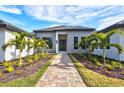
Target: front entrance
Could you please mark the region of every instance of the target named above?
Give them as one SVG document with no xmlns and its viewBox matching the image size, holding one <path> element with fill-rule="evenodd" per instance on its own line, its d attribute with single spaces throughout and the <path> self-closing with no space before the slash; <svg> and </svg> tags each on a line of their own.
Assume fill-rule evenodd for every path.
<svg viewBox="0 0 124 93">
<path fill-rule="evenodd" d="M 66 40 L 59 40 L 59 51 L 66 51 Z"/>
</svg>

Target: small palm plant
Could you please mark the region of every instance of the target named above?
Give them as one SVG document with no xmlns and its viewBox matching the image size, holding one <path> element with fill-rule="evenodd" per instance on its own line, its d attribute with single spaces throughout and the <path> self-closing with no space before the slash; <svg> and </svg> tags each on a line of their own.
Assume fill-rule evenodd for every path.
<svg viewBox="0 0 124 93">
<path fill-rule="evenodd" d="M 98 43 L 97 42 L 98 40 L 91 35 L 90 36 L 86 36 L 82 39 L 84 40 L 81 40 L 81 42 L 79 44 L 80 47 L 84 47 L 85 50 L 86 48 L 86 52 L 89 59 L 91 53 L 92 53 L 95 48 L 97 48 Z"/>
<path fill-rule="evenodd" d="M 119 44 L 113 43 L 115 44 L 113 44 L 109 42 L 108 41 L 112 35 L 116 34 L 120 34 L 120 35 L 124 33 L 119 30 L 115 29 L 111 31 L 106 33 L 96 33 L 92 34 L 92 37 L 96 38 L 98 41 L 100 47 L 103 48 L 103 57 L 104 67 L 106 64 L 106 51 L 107 47 L 111 47 L 110 46 L 114 47 L 118 49 L 118 54 L 121 54 L 123 51 L 123 49 L 121 45 Z"/>
<path fill-rule="evenodd" d="M 48 48 L 48 46 L 45 40 L 34 38 L 33 37 L 33 42 L 30 42 L 31 46 L 28 47 L 28 49 L 34 48 L 35 50 L 36 48 L 36 53 L 37 53 L 41 50 L 43 49 L 41 48 Z"/>
<path fill-rule="evenodd" d="M 5 51 L 7 47 L 9 47 L 10 45 L 10 47 L 14 45 L 15 47 L 19 49 L 19 65 L 22 65 L 22 52 L 26 45 L 26 41 L 27 43 L 26 38 L 27 37 L 30 35 L 27 33 L 22 32 L 24 33 L 15 34 L 15 39 L 10 39 L 7 43 L 2 46 L 2 49 Z"/>
</svg>

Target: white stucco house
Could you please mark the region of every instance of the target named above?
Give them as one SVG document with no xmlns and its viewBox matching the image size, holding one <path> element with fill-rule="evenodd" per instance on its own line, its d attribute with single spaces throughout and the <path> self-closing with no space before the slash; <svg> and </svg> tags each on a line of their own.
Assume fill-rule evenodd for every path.
<svg viewBox="0 0 124 93">
<path fill-rule="evenodd" d="M 34 30 L 34 32 L 36 35 L 36 37 L 47 40 L 51 43 L 47 44 L 49 45 L 49 49 L 47 49 L 45 50 L 51 52 L 56 53 L 71 53 L 80 51 L 77 45 L 77 43 L 81 41 L 81 38 L 83 38 L 83 36 L 89 35 L 96 29 L 87 27 L 79 26 L 66 26 L 62 25 L 64 26 L 57 26 L 44 29 Z"/>
<path fill-rule="evenodd" d="M 4 60 L 8 60 L 6 61 L 10 60 L 17 59 L 19 54 L 19 49 L 18 49 L 14 46 L 11 47 L 7 47 L 6 51 L 3 51 L 1 48 L 4 44 L 5 44 L 11 39 L 15 38 L 15 34 L 14 36 L 13 32 L 21 33 L 19 32 L 26 32 L 20 28 L 17 27 L 9 23 L 2 20 L 0 20 L 0 58 L 0 62 Z M 22 57 L 23 56 L 24 57 L 28 55 L 32 55 L 33 53 L 33 49 L 30 49 L 29 53 L 27 50 L 26 52 L 27 48 L 26 50 L 27 47 L 24 48 L 26 49 L 23 49 Z M 31 39 L 31 37 L 27 37 L 27 39 Z"/>
<path fill-rule="evenodd" d="M 123 53 L 119 55 L 118 56 L 118 52 L 116 48 L 115 47 L 111 47 L 107 49 L 107 57 L 110 58 L 122 61 L 124 61 L 124 53 Z M 99 31 L 100 32 L 101 32 L 105 33 L 114 29 L 118 29 L 119 30 L 124 31 L 124 20 L 121 21 L 116 23 L 106 28 Z M 124 49 L 124 35 L 114 34 L 116 35 L 111 36 L 110 41 L 108 42 L 112 43 L 116 43 L 120 44 Z M 95 49 L 94 54 L 99 55 L 101 56 L 103 51 L 102 50 L 100 47 L 97 49 Z"/>
<path fill-rule="evenodd" d="M 34 30 L 34 32 L 38 38 L 45 39 L 49 40 L 51 43 L 51 45 L 49 49 L 46 49 L 46 51 L 57 53 L 71 53 L 81 51 L 81 49 L 78 49 L 80 48 L 76 46 L 77 42 L 80 42 L 82 37 L 88 35 L 89 35 L 94 31 L 96 30 L 93 28 L 78 26 L 55 26 L 57 27 L 52 27 L 44 29 Z M 107 49 L 107 57 L 110 58 L 118 60 L 124 61 L 124 53 L 123 53 L 119 55 L 118 56 L 118 52 L 116 48 L 112 47 L 109 47 L 111 48 Z M 113 29 L 118 29 L 122 31 L 124 31 L 124 20 L 121 21 L 104 29 L 99 31 L 99 32 L 103 32 L 105 33 L 112 30 Z M 116 35 L 111 36 L 110 41 L 110 43 L 119 43 L 120 45 L 124 47 L 124 36 L 122 35 L 114 34 Z M 94 50 L 93 54 L 102 56 L 103 50 L 99 48 Z"/>
<path fill-rule="evenodd" d="M 70 53 L 82 51 L 84 49 L 79 48 L 77 45 L 77 43 L 81 41 L 81 38 L 82 40 L 84 36 L 89 35 L 96 30 L 94 28 L 79 26 L 67 26 L 63 25 L 61 26 L 49 27 L 49 28 L 34 30 L 33 29 L 34 34 L 35 32 L 36 38 L 40 38 L 48 41 L 50 41 L 46 43 L 48 43 L 49 49 L 44 49 L 44 51 L 47 51 L 53 53 Z M 1 48 L 3 44 L 7 43 L 10 39 L 15 38 L 15 34 L 14 36 L 13 32 L 18 32 L 18 33 L 22 32 L 26 32 L 20 28 L 17 27 L 9 23 L 2 20 L 0 20 L 0 55 L 0 61 L 7 60 L 17 59 L 19 54 L 19 51 L 15 46 L 9 47 L 5 50 L 7 51 L 3 51 Z M 113 47 L 109 47 L 111 48 L 107 49 L 107 57 L 110 58 L 118 60 L 124 61 L 124 53 L 123 53 L 119 55 L 117 49 Z M 122 31 L 124 31 L 124 20 L 121 21 L 104 29 L 98 32 L 103 32 L 105 33 L 113 29 L 118 29 Z M 124 47 L 124 36 L 122 35 L 114 34 L 110 39 L 110 43 L 118 43 Z M 23 50 L 22 56 L 24 57 L 28 55 L 32 55 L 34 52 L 34 50 L 32 48 L 29 52 L 25 51 L 27 50 L 26 47 Z M 93 54 L 102 56 L 102 52 L 103 52 L 101 48 L 99 46 L 99 48 L 94 50 Z M 31 39 L 31 37 L 26 37 L 29 39 Z"/>
</svg>

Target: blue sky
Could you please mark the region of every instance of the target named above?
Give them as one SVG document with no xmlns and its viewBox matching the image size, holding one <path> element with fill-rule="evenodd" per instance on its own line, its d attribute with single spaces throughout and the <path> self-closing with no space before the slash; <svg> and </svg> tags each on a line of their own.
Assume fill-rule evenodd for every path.
<svg viewBox="0 0 124 93">
<path fill-rule="evenodd" d="M 61 5 L 55 6 L 47 5 L 49 6 L 43 5 L 40 6 L 36 5 L 33 6 L 29 5 L 24 6 L 20 5 L 14 6 L 16 5 L 9 6 L 5 5 L 7 6 L 0 6 L 0 19 L 2 19 L 19 27 L 30 32 L 33 30 L 38 29 L 55 26 L 62 25 L 77 25 L 91 27 L 95 28 L 98 30 L 102 29 L 115 23 L 123 19 L 124 19 L 124 6 L 115 5 L 111 6 L 113 5 L 94 6 L 90 6 L 70 5 Z"/>
</svg>

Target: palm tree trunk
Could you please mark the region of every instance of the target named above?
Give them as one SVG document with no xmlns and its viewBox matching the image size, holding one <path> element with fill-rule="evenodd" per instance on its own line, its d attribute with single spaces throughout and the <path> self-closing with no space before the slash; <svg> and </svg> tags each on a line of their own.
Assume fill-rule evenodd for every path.
<svg viewBox="0 0 124 93">
<path fill-rule="evenodd" d="M 103 58 L 104 66 L 106 66 L 106 48 L 103 48 Z"/>
<path fill-rule="evenodd" d="M 87 51 L 88 59 L 90 58 L 90 53 L 89 46 Z"/>
<path fill-rule="evenodd" d="M 22 58 L 21 53 L 22 55 L 22 50 L 20 48 L 19 55 L 19 65 L 22 65 Z"/>
</svg>

